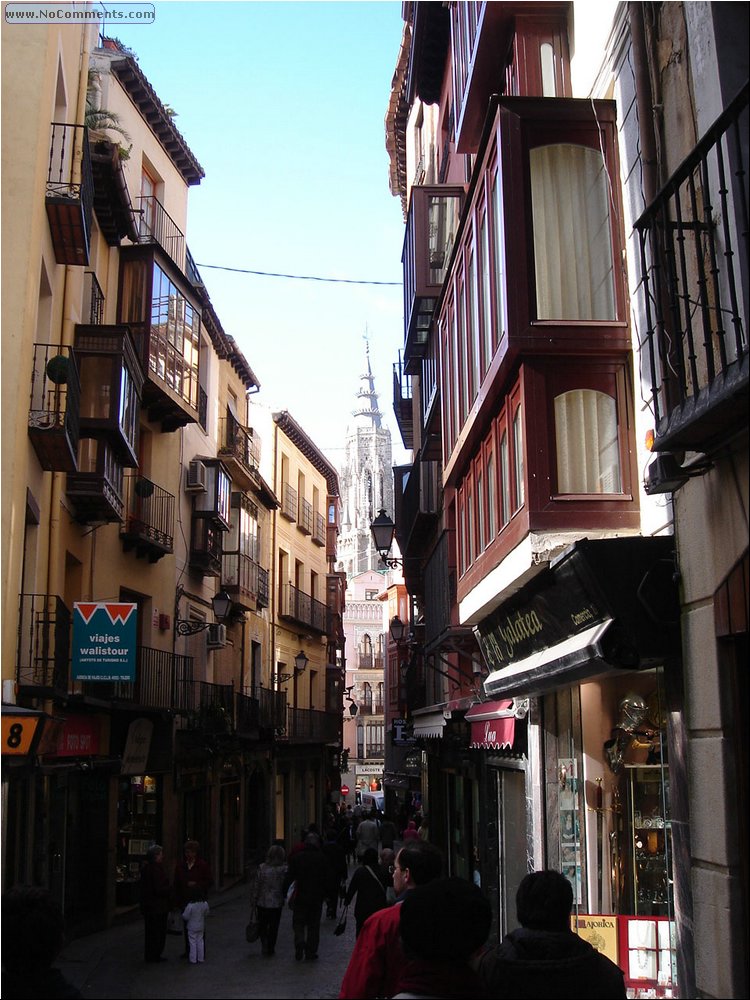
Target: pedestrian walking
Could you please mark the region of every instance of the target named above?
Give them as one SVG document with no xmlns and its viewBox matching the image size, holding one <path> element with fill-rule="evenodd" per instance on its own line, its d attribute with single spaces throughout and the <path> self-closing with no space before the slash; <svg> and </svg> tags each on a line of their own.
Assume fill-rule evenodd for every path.
<svg viewBox="0 0 750 1000">
<path fill-rule="evenodd" d="M 323 852 L 328 866 L 326 882 L 326 893 L 325 897 L 326 909 L 326 915 L 328 919 L 335 919 L 337 915 L 339 897 L 341 888 L 346 882 L 348 871 L 346 855 L 338 840 L 335 829 L 329 829 L 326 842 L 323 846 Z"/>
<path fill-rule="evenodd" d="M 356 846 L 356 836 L 355 825 L 353 815 L 349 814 L 346 818 L 345 822 L 338 836 L 338 841 L 345 854 L 347 865 L 354 859 Z"/>
<path fill-rule="evenodd" d="M 568 879 L 553 869 L 528 874 L 520 883 L 516 896 L 517 917 L 521 926 L 505 936 L 502 942 L 479 957 L 474 966 L 494 997 L 521 1000 L 525 998 L 581 998 L 604 1000 L 620 1000 L 626 996 L 623 971 L 569 928 L 573 901 L 573 889 Z"/>
<path fill-rule="evenodd" d="M 4 1000 L 80 1000 L 82 993 L 66 979 L 60 970 L 52 966 L 64 943 L 64 920 L 62 910 L 46 888 L 34 886 L 19 886 L 6 890 L 2 897 L 1 931 L 2 937 L 2 975 L 0 992 Z"/>
<path fill-rule="evenodd" d="M 190 891 L 196 888 L 200 889 L 206 899 L 213 880 L 211 870 L 207 861 L 200 857 L 200 844 L 192 839 L 185 842 L 183 859 L 175 866 L 173 888 L 175 904 L 182 912 L 190 900 Z M 189 945 L 187 925 L 183 919 L 185 949 L 181 957 L 187 959 L 189 955 Z M 205 933 L 204 935 L 204 951 L 205 949 Z"/>
<path fill-rule="evenodd" d="M 268 850 L 265 861 L 258 867 L 251 891 L 251 911 L 255 909 L 259 926 L 262 955 L 273 956 L 275 949 L 285 897 L 284 882 L 287 872 L 286 853 L 280 845 L 272 845 Z"/>
<path fill-rule="evenodd" d="M 168 877 L 163 864 L 163 849 L 160 845 L 154 844 L 148 848 L 145 862 L 141 869 L 140 884 L 140 910 L 144 920 L 144 958 L 146 962 L 157 962 L 166 961 L 162 954 L 166 943 L 167 925 L 167 917 L 170 909 L 171 891 Z"/>
<path fill-rule="evenodd" d="M 386 904 L 390 905 L 395 902 L 396 896 L 393 886 L 393 875 L 395 868 L 395 861 L 396 853 L 393 849 L 385 848 L 381 850 L 379 862 L 379 873 L 386 890 Z"/>
<path fill-rule="evenodd" d="M 373 914 L 387 905 L 386 892 L 387 887 L 384 882 L 378 862 L 378 852 L 373 848 L 368 848 L 361 857 L 359 866 L 352 876 L 344 900 L 345 906 L 349 906 L 352 900 L 356 896 L 355 911 L 356 936 L 358 936 L 366 919 Z"/>
<path fill-rule="evenodd" d="M 400 939 L 399 924 L 401 903 L 410 891 L 440 877 L 442 869 L 442 854 L 436 846 L 418 839 L 401 848 L 396 857 L 393 876 L 396 903 L 376 912 L 366 921 L 356 940 L 342 983 L 339 995 L 340 1000 L 371 1000 L 382 997 L 392 997 L 396 991 L 398 978 L 406 961 Z"/>
<path fill-rule="evenodd" d="M 356 857 L 360 861 L 365 851 L 372 848 L 377 852 L 380 838 L 379 827 L 373 811 L 359 822 L 356 832 Z"/>
<path fill-rule="evenodd" d="M 184 909 L 182 915 L 187 929 L 189 953 L 189 960 L 191 964 L 203 963 L 205 959 L 205 922 L 209 912 L 209 905 L 201 889 L 196 886 L 189 891 L 190 900 Z"/>
<path fill-rule="evenodd" d="M 308 833 L 305 839 L 303 849 L 292 856 L 282 885 L 285 896 L 293 882 L 296 887 L 292 903 L 293 915 L 292 921 L 295 947 L 295 959 L 300 962 L 303 958 L 314 960 L 318 958 L 321 914 L 326 890 L 327 863 L 322 851 L 320 837 L 315 833 Z"/>
<path fill-rule="evenodd" d="M 414 820 L 409 820 L 406 827 L 402 835 L 402 840 L 404 844 L 416 841 L 421 839 Z"/>
<path fill-rule="evenodd" d="M 396 825 L 389 816 L 385 816 L 380 824 L 380 841 L 382 849 L 393 849 L 395 844 L 397 833 Z"/>
<path fill-rule="evenodd" d="M 407 893 L 400 907 L 399 932 L 406 961 L 400 966 L 394 998 L 415 998 L 419 997 L 460 999 L 465 997 L 486 998 L 490 996 L 482 980 L 469 964 L 470 959 L 485 943 L 489 934 L 492 917 L 490 904 L 476 886 L 463 878 L 452 877 L 431 881 Z"/>
</svg>

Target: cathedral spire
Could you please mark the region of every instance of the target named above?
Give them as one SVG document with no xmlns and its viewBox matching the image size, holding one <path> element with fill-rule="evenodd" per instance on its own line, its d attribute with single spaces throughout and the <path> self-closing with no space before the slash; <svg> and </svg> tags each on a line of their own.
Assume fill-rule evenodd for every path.
<svg viewBox="0 0 750 1000">
<path fill-rule="evenodd" d="M 371 367 L 369 347 L 369 332 L 366 325 L 364 334 L 366 369 L 360 376 L 360 385 L 357 394 L 357 407 L 351 412 L 355 420 L 355 426 L 367 429 L 380 429 L 382 425 L 382 415 L 378 407 L 378 397 L 374 384 L 374 378 Z"/>
</svg>

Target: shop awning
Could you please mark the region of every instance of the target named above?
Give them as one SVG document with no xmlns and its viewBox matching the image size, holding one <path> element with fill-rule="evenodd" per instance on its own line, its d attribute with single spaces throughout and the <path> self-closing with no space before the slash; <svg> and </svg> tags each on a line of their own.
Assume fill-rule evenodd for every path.
<svg viewBox="0 0 750 1000">
<path fill-rule="evenodd" d="M 613 623 L 610 618 L 587 630 L 539 651 L 500 670 L 492 672 L 485 680 L 484 687 L 487 694 L 507 697 L 542 694 L 561 686 L 583 680 L 607 672 L 620 669 L 619 665 L 608 662 L 602 642 Z"/>
<path fill-rule="evenodd" d="M 471 725 L 470 745 L 472 749 L 491 749 L 495 750 L 512 748 L 515 734 L 515 712 L 512 699 L 491 701 L 474 705 L 466 714 L 465 718 Z"/>
<path fill-rule="evenodd" d="M 489 699 L 539 695 L 606 674 L 648 669 L 679 652 L 679 602 L 674 580 L 674 551 L 671 537 L 580 539 L 549 563 L 548 567 L 473 627 L 489 673 L 483 688 Z"/>
<path fill-rule="evenodd" d="M 446 724 L 446 720 L 443 711 L 434 711 L 420 715 L 414 714 L 413 721 L 413 732 L 415 737 L 441 738 Z"/>
</svg>

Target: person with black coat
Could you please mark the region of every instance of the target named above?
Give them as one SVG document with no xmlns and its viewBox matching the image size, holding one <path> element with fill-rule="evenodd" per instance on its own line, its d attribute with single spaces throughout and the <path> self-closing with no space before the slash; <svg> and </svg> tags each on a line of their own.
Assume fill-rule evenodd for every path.
<svg viewBox="0 0 750 1000">
<path fill-rule="evenodd" d="M 356 894 L 355 912 L 356 934 L 358 936 L 366 919 L 374 913 L 388 905 L 386 896 L 387 886 L 384 880 L 384 874 L 378 863 L 378 852 L 373 848 L 367 848 L 361 857 L 359 866 L 355 871 L 350 881 L 344 900 L 347 907 Z"/>
<path fill-rule="evenodd" d="M 521 927 L 509 933 L 500 944 L 481 955 L 473 964 L 493 997 L 517 1000 L 568 998 L 572 1000 L 621 1000 L 626 997 L 623 971 L 570 928 L 573 894 L 571 883 L 558 871 L 546 870 L 529 874 L 521 882 L 516 895 L 517 916 Z"/>
<path fill-rule="evenodd" d="M 162 954 L 166 943 L 167 917 L 170 909 L 171 891 L 168 877 L 163 864 L 163 848 L 159 845 L 154 844 L 147 850 L 146 861 L 141 870 L 140 889 L 140 909 L 144 919 L 144 957 L 146 962 L 157 962 L 166 961 Z"/>
<path fill-rule="evenodd" d="M 316 833 L 309 833 L 305 836 L 303 848 L 290 857 L 286 876 L 284 882 L 284 891 L 286 895 L 293 882 L 296 886 L 293 901 L 289 902 L 293 910 L 293 927 L 296 961 L 318 959 L 318 950 L 322 907 L 326 892 L 326 881 L 328 866 L 322 850 L 320 836 Z"/>
</svg>

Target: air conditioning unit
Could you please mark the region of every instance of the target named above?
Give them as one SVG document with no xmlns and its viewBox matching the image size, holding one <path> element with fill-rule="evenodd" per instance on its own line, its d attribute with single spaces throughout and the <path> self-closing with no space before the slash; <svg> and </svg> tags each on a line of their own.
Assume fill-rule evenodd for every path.
<svg viewBox="0 0 750 1000">
<path fill-rule="evenodd" d="M 185 488 L 187 492 L 206 492 L 207 472 L 205 464 L 201 460 L 194 459 L 189 462 L 186 474 L 186 481 Z"/>
<path fill-rule="evenodd" d="M 207 648 L 212 649 L 222 648 L 226 645 L 227 639 L 227 633 L 226 626 L 221 623 L 209 624 L 207 631 Z"/>
</svg>

